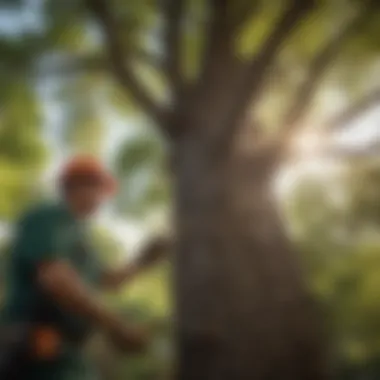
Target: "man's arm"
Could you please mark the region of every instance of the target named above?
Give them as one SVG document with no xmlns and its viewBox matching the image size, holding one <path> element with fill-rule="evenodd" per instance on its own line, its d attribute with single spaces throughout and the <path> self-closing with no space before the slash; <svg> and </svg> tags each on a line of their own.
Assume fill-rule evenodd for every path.
<svg viewBox="0 0 380 380">
<path fill-rule="evenodd" d="M 108 290 L 116 290 L 127 282 L 132 280 L 139 274 L 165 258 L 171 249 L 173 244 L 171 238 L 165 237 L 166 238 L 161 237 L 151 240 L 148 244 L 144 246 L 141 252 L 136 259 L 132 263 L 128 263 L 120 269 L 109 270 L 103 273 L 100 286 Z"/>
<path fill-rule="evenodd" d="M 79 275 L 66 259 L 72 243 L 71 236 L 68 232 L 71 227 L 61 218 L 61 214 L 54 205 L 47 205 L 33 210 L 27 213 L 20 219 L 16 237 L 19 251 L 19 259 L 22 260 L 24 266 L 33 277 L 42 291 L 51 297 L 55 303 L 75 315 L 83 317 L 89 323 L 93 324 L 102 329 L 121 349 L 134 351 L 142 348 L 145 343 L 145 336 L 135 328 L 131 328 L 115 314 L 99 303 L 98 298 L 92 294 L 81 279 Z"/>
<path fill-rule="evenodd" d="M 145 344 L 145 340 L 138 330 L 134 328 L 127 327 L 124 321 L 101 304 L 85 285 L 76 272 L 69 264 L 63 261 L 52 261 L 38 266 L 37 274 L 37 280 L 43 291 L 52 296 L 60 306 L 73 313 L 86 319 L 100 328 L 116 340 L 121 349 L 132 351 L 138 351 L 142 349 Z"/>
</svg>

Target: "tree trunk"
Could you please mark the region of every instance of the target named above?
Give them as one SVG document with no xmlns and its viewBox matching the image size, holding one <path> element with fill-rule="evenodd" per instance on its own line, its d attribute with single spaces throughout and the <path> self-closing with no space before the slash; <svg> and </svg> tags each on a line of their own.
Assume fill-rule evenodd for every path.
<svg viewBox="0 0 380 380">
<path fill-rule="evenodd" d="M 324 367 L 320 348 L 317 318 L 298 267 L 296 259 L 281 226 L 281 222 L 272 198 L 271 181 L 276 159 L 273 154 L 266 150 L 257 149 L 248 155 L 241 151 L 229 157 L 215 158 L 213 145 L 208 143 L 206 138 L 189 136 L 178 144 L 175 160 L 178 242 L 176 261 L 176 290 L 179 354 L 177 380 L 237 380 L 241 379 L 270 380 L 324 380 Z"/>
</svg>

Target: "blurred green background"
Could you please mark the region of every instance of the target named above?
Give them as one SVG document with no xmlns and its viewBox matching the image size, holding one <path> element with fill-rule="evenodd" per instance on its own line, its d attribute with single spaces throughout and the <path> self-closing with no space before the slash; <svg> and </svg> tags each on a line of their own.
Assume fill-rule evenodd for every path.
<svg viewBox="0 0 380 380">
<path fill-rule="evenodd" d="M 64 158 L 75 152 L 85 152 L 99 155 L 110 165 L 120 180 L 120 192 L 115 201 L 102 211 L 94 231 L 105 265 L 116 265 L 134 254 L 145 237 L 167 227 L 170 214 L 170 183 L 165 144 L 128 92 L 123 90 L 109 74 L 102 46 L 102 37 L 87 13 L 85 2 L 74 0 L 1 0 L 0 5 L 0 191 L 1 272 L 6 270 L 7 243 L 11 237 L 12 222 L 26 205 L 54 193 L 54 174 Z M 337 378 L 346 379 L 379 379 L 380 373 L 380 108 L 375 105 L 344 128 L 344 132 L 338 131 L 326 137 L 306 135 L 294 149 L 294 159 L 281 170 L 275 184 L 287 228 L 305 265 L 311 286 L 322 304 L 328 326 Z M 88 353 L 95 356 L 104 379 L 169 379 L 174 366 L 171 319 L 170 263 L 164 263 L 115 295 L 104 295 L 105 299 L 132 319 L 155 326 L 155 337 L 148 354 L 138 358 L 120 357 L 95 336 Z M 380 87 L 380 13 L 368 12 L 361 30 L 349 40 L 325 78 L 319 80 L 321 90 L 307 120 L 311 127 L 322 125 L 337 110 Z M 274 132 L 284 116 L 288 98 L 304 73 L 307 64 L 329 35 L 336 33 L 344 18 L 351 15 L 358 1 L 321 1 L 311 20 L 305 20 L 284 51 L 276 67 L 267 93 L 260 102 L 259 113 L 267 131 Z M 159 34 L 160 22 L 152 1 L 121 1 L 114 1 L 126 28 L 120 32 L 127 51 L 133 51 L 132 64 L 136 74 L 159 101 L 165 101 L 168 95 L 159 69 L 162 62 Z M 246 21 L 245 30 L 239 41 L 240 54 L 245 55 L 256 50 L 275 20 L 281 1 L 258 2 L 261 11 Z M 197 59 L 202 42 L 198 27 L 204 14 L 204 1 L 188 1 L 188 20 L 183 54 L 187 75 L 191 78 L 197 70 Z"/>
</svg>

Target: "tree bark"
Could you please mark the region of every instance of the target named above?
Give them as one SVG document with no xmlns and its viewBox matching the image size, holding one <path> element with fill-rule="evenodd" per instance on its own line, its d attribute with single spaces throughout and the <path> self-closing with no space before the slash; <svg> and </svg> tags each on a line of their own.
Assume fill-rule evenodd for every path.
<svg viewBox="0 0 380 380">
<path fill-rule="evenodd" d="M 277 163 L 275 153 L 265 149 L 249 149 L 250 153 L 235 149 L 233 156 L 215 158 L 213 143 L 199 134 L 195 136 L 188 136 L 179 142 L 175 156 L 175 179 L 178 244 L 175 265 L 178 338 L 178 380 L 235 380 L 244 379 L 267 380 L 319 380 L 325 378 L 324 366 L 317 315 L 304 283 L 296 258 L 283 231 L 271 190 L 271 178 Z"/>
</svg>

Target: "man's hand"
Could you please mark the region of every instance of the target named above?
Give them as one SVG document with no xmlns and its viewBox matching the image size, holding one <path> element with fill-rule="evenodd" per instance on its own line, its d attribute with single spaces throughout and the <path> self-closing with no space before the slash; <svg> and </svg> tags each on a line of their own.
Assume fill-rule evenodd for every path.
<svg viewBox="0 0 380 380">
<path fill-rule="evenodd" d="M 163 259 L 167 256 L 173 245 L 173 240 L 169 237 L 156 237 L 147 244 L 143 248 L 137 258 L 132 262 L 121 268 L 114 270 L 107 270 L 103 275 L 101 283 L 102 287 L 108 290 L 116 290 L 127 282 L 132 280 L 143 271 L 149 268 Z"/>
<path fill-rule="evenodd" d="M 166 257 L 173 246 L 173 242 L 172 238 L 168 237 L 156 237 L 149 242 L 143 249 L 139 257 L 137 258 L 136 263 L 137 267 L 141 269 L 145 269 L 152 266 L 160 261 Z"/>
<path fill-rule="evenodd" d="M 124 325 L 120 325 L 116 328 L 115 328 L 108 332 L 108 337 L 110 341 L 118 351 L 119 350 L 123 352 L 134 353 L 139 353 L 143 352 L 146 348 L 148 343 L 148 336 L 147 332 L 137 327 L 132 327 Z"/>
</svg>

